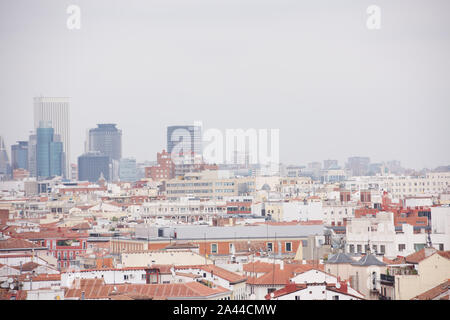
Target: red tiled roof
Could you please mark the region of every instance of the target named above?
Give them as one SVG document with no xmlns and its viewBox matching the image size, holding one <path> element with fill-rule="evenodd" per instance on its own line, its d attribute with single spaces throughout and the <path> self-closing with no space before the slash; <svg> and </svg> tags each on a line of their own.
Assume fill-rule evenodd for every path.
<svg viewBox="0 0 450 320">
<path fill-rule="evenodd" d="M 449 292 L 450 280 L 450 279 L 447 279 L 446 281 L 431 289 L 426 291 L 419 295 L 418 295 L 411 299 L 412 300 L 431 300 L 445 293 L 445 292 Z M 445 299 L 446 296 L 448 300 L 448 295 L 443 297 Z"/>
<path fill-rule="evenodd" d="M 264 298 L 268 300 L 289 294 L 297 291 L 302 290 L 307 288 L 307 285 L 305 284 L 288 283 L 284 288 L 277 290 L 273 292 L 273 296 L 272 298 L 270 294 L 268 294 Z"/>
<path fill-rule="evenodd" d="M 313 269 L 318 269 L 322 271 L 324 270 L 324 265 L 299 264 L 295 263 L 293 264 L 289 264 L 285 263 L 282 271 L 279 264 L 272 265 L 272 269 L 268 272 L 258 278 L 250 277 L 247 281 L 248 284 L 259 285 L 284 285 L 289 283 L 290 279 L 295 276 L 295 274 L 301 273 Z"/>
<path fill-rule="evenodd" d="M 197 265 L 193 266 L 180 266 L 174 267 L 179 270 L 187 269 L 191 269 L 197 268 L 207 272 L 212 273 L 217 276 L 228 281 L 232 284 L 243 282 L 247 279 L 246 278 L 240 275 L 214 265 Z"/>
<path fill-rule="evenodd" d="M 31 278 L 33 282 L 46 281 L 60 281 L 61 279 L 61 274 L 40 274 L 36 275 L 31 277 Z M 26 281 L 27 278 L 26 277 L 30 275 L 21 275 L 18 277 L 19 281 Z"/>
<path fill-rule="evenodd" d="M 117 295 L 125 295 L 130 297 L 137 296 L 135 297 L 161 300 L 159 299 L 180 298 L 199 298 L 212 296 L 217 294 L 229 292 L 229 290 L 218 286 L 218 287 L 211 288 L 197 282 L 165 284 L 132 284 L 106 285 L 100 283 L 101 279 L 88 279 L 91 280 L 100 280 L 96 282 L 92 282 L 88 285 L 80 283 L 79 288 L 74 288 L 66 289 L 65 298 L 80 298 L 83 290 L 85 293 L 85 299 L 103 299 L 112 298 Z"/>
<path fill-rule="evenodd" d="M 426 255 L 426 248 L 423 248 L 423 249 L 405 257 L 405 260 L 407 263 L 411 263 L 416 264 L 427 258 L 432 255 L 436 253 L 445 258 L 450 259 L 450 251 L 441 251 L 433 250 L 435 251 L 431 254 L 427 256 Z"/>
<path fill-rule="evenodd" d="M 29 241 L 24 239 L 12 238 L 10 238 L 6 240 L 0 240 L 0 250 L 5 250 L 24 249 L 40 248 L 42 249 L 44 248 Z"/>
<path fill-rule="evenodd" d="M 88 233 L 81 233 L 70 231 L 66 229 L 62 229 L 56 230 L 49 230 L 37 232 L 30 232 L 18 233 L 15 235 L 17 238 L 28 239 L 55 239 L 62 238 L 73 239 L 86 238 L 88 237 Z"/>
</svg>

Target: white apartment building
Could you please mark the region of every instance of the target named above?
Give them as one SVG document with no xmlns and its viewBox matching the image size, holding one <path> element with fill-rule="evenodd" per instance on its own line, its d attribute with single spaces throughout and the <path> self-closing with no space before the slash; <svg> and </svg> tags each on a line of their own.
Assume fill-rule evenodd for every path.
<svg viewBox="0 0 450 320">
<path fill-rule="evenodd" d="M 350 190 L 362 190 L 366 189 L 383 190 L 387 191 L 392 194 L 393 197 L 398 199 L 408 196 L 418 196 L 422 195 L 432 196 L 436 196 L 447 191 L 450 184 L 450 172 L 434 172 L 419 177 L 390 175 L 388 176 L 374 176 L 354 177 L 346 181 L 345 184 L 346 188 Z"/>
<path fill-rule="evenodd" d="M 369 250 L 369 245 L 372 253 L 382 254 L 388 258 L 394 258 L 398 256 L 406 256 L 415 252 L 423 248 L 427 243 L 428 233 L 414 233 L 413 225 L 403 224 L 400 231 L 395 231 L 393 216 L 393 212 L 379 212 L 376 217 L 368 217 L 354 218 L 347 223 L 346 234 L 346 252 L 351 253 L 367 253 Z M 433 245 L 436 249 L 447 250 L 449 243 L 449 234 L 431 232 L 430 237 Z"/>
<path fill-rule="evenodd" d="M 300 221 L 319 220 L 323 220 L 322 207 L 322 201 L 310 201 L 306 202 L 300 201 L 293 201 L 289 202 L 281 202 L 282 210 L 282 221 Z"/>
<path fill-rule="evenodd" d="M 354 217 L 356 207 L 356 203 L 352 202 L 341 203 L 339 202 L 327 202 L 329 201 L 323 203 L 322 209 L 323 211 L 323 216 L 322 221 L 323 219 L 324 224 L 329 226 L 334 225 L 336 226 L 343 225 L 344 219 L 350 219 Z"/>
<path fill-rule="evenodd" d="M 205 216 L 217 214 L 226 214 L 226 200 L 213 200 L 203 201 L 193 198 L 182 197 L 177 201 L 164 200 L 144 203 L 140 212 L 141 217 L 148 223 L 151 219 L 165 219 L 180 220 L 186 222 L 192 222 L 200 220 L 206 220 Z"/>
</svg>

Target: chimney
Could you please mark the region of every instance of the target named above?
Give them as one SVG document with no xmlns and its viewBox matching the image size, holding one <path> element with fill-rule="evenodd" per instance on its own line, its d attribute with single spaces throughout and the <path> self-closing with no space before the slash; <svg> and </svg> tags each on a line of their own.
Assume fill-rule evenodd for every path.
<svg viewBox="0 0 450 320">
<path fill-rule="evenodd" d="M 81 293 L 81 300 L 85 300 L 85 293 L 83 290 Z"/>
</svg>

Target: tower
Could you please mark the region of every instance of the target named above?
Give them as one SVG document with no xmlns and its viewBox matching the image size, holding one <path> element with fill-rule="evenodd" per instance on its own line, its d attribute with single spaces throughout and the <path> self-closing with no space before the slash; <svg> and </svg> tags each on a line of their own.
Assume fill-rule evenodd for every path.
<svg viewBox="0 0 450 320">
<path fill-rule="evenodd" d="M 70 119 L 69 98 L 65 97 L 34 97 L 34 127 L 37 131 L 41 121 L 50 121 L 54 130 L 54 134 L 59 135 L 62 143 L 64 155 L 63 170 L 63 176 L 66 178 L 70 178 Z"/>
</svg>

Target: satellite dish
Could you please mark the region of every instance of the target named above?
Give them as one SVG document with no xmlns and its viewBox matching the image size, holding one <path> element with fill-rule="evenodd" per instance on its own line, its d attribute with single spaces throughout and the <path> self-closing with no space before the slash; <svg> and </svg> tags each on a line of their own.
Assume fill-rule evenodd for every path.
<svg viewBox="0 0 450 320">
<path fill-rule="evenodd" d="M 14 288 L 14 284 L 10 284 L 10 289 L 13 290 Z"/>
</svg>

